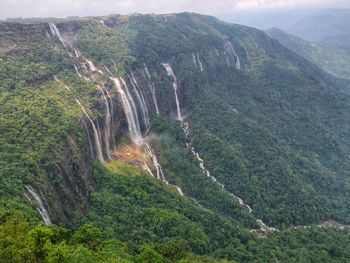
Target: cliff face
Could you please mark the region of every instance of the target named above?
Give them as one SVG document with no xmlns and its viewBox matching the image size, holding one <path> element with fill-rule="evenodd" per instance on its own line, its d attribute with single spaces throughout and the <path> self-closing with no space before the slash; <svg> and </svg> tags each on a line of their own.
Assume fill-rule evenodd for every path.
<svg viewBox="0 0 350 263">
<path fill-rule="evenodd" d="M 22 140 L 8 145 L 23 144 L 21 168 L 28 172 L 16 172 L 14 177 L 21 182 L 14 193 L 23 197 L 23 185 L 34 185 L 54 223 L 67 224 L 73 215 L 89 209 L 91 192 L 98 188 L 92 168 L 94 162 L 107 163 L 116 157 L 119 144 L 137 144 L 148 156 L 146 161 L 137 160 L 132 163 L 159 178 L 163 182 L 173 184 L 178 190 L 225 215 L 235 214 L 236 205 L 251 213 L 274 225 L 282 225 L 312 223 L 332 216 L 347 221 L 345 204 L 336 213 L 331 204 L 343 199 L 343 194 L 349 192 L 342 176 L 350 164 L 347 155 L 350 147 L 347 121 L 339 121 L 334 116 L 348 117 L 349 99 L 341 90 L 339 82 L 258 30 L 225 23 L 210 17 L 186 13 L 166 16 L 117 16 L 33 24 L 0 24 L 2 67 L 0 73 L 5 78 L 2 85 L 3 98 L 12 95 L 17 101 L 20 93 L 27 98 L 29 112 L 38 112 L 38 124 L 31 124 L 33 117 L 21 122 L 19 130 Z M 220 207 L 215 207 L 215 197 L 200 191 L 202 187 L 210 191 L 214 188 L 225 196 Z M 177 131 L 175 146 L 182 154 L 170 150 L 162 140 Z M 28 131 L 28 122 L 33 128 L 31 135 L 37 141 L 28 143 L 24 138 Z M 155 140 L 149 135 L 158 129 L 165 133 Z M 172 180 L 161 178 L 161 165 Z M 8 167 L 1 171 L 9 178 Z M 38 127 L 45 124 L 48 129 L 41 131 Z M 12 117 L 4 107 L 8 118 Z M 18 106 L 19 115 L 22 109 Z"/>
</svg>

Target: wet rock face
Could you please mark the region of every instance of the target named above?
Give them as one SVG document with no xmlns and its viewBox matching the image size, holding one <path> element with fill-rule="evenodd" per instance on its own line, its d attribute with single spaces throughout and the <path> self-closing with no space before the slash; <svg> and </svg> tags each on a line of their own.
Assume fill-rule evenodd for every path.
<svg viewBox="0 0 350 263">
<path fill-rule="evenodd" d="M 42 194 L 45 198 L 44 204 L 48 211 L 53 222 L 54 223 L 62 225 L 68 223 L 72 215 L 72 211 L 82 211 L 88 206 L 90 192 L 94 185 L 94 180 L 92 176 L 92 160 L 89 152 L 88 145 L 78 145 L 73 138 L 69 138 L 64 156 L 61 161 L 46 168 L 43 172 L 44 182 L 41 189 Z"/>
</svg>

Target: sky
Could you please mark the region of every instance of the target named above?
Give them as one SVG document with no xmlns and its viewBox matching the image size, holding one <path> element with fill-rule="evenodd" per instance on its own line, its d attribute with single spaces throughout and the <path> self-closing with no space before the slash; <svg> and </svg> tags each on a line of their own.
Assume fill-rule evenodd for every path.
<svg viewBox="0 0 350 263">
<path fill-rule="evenodd" d="M 350 7 L 350 0 L 0 0 L 0 18 L 29 17 L 58 17 L 77 16 L 95 16 L 113 14 L 146 13 L 169 13 L 187 11 L 213 15 L 220 16 L 220 14 L 226 14 L 236 12 L 242 12 L 287 9 L 303 8 Z"/>
</svg>

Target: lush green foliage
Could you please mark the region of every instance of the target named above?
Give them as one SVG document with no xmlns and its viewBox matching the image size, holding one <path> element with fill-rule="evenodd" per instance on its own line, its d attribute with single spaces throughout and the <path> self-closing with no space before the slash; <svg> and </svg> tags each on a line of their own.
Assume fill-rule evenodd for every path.
<svg viewBox="0 0 350 263">
<path fill-rule="evenodd" d="M 133 34 L 130 32 L 126 32 L 122 30 L 115 29 L 111 29 L 105 26 L 95 23 L 93 23 L 80 30 L 77 34 L 77 38 L 76 45 L 82 52 L 95 60 L 103 63 L 111 70 L 115 73 L 119 74 L 123 73 L 129 64 L 133 62 L 134 58 L 130 54 L 128 47 L 128 38 Z"/>
<path fill-rule="evenodd" d="M 94 19 L 75 22 L 62 22 L 61 28 L 77 34 L 72 45 L 80 49 L 82 57 L 70 57 L 56 37 L 45 37 L 48 25 L 3 25 L 0 52 L 0 256 L 2 261 L 25 262 L 214 262 L 222 258 L 244 262 L 269 262 L 273 260 L 287 262 L 346 262 L 349 258 L 349 236 L 346 232 L 316 227 L 294 229 L 291 225 L 314 224 L 330 218 L 349 223 L 350 117 L 350 99 L 342 90 L 341 83 L 258 30 L 224 23 L 214 18 L 185 13 L 180 15 L 158 16 L 107 17 L 104 25 Z M 169 182 L 181 186 L 186 196 L 180 196 L 173 187 L 155 180 L 136 167 L 117 161 L 93 165 L 88 153 L 87 138 L 79 124 L 83 113 L 76 100 L 80 101 L 98 127 L 105 109 L 95 84 L 105 85 L 106 73 L 101 79 L 97 72 L 86 73 L 87 81 L 73 73 L 73 65 L 82 61 L 90 57 L 105 74 L 104 63 L 118 77 L 133 69 L 137 78 L 142 79 L 143 61 L 149 66 L 161 112 L 156 119 L 153 111 L 152 143 Z M 253 213 L 249 214 L 202 172 L 197 161 L 186 147 L 184 134 L 179 124 L 171 119 L 175 104 L 172 82 L 160 62 L 170 62 L 177 77 L 181 109 L 190 124 L 192 144 L 203 158 L 208 169 L 228 191 L 233 192 L 253 208 Z M 38 226 L 34 207 L 24 202 L 23 185 L 28 183 L 45 192 L 51 215 L 68 228 Z M 265 240 L 248 231 L 256 227 L 256 217 L 279 227 L 283 230 L 269 234 Z M 117 125 L 122 138 L 127 130 L 124 113 L 115 92 L 111 92 Z M 240 58 L 241 70 L 234 68 L 229 60 L 227 48 L 229 42 Z M 192 61 L 192 53 L 197 53 L 204 66 L 203 73 Z M 71 211 L 65 196 L 70 197 L 78 208 Z M 139 83 L 143 91 L 150 89 L 144 75 L 144 81 Z M 147 106 L 152 103 L 150 94 L 145 93 Z M 16 212 L 12 208 L 27 213 L 28 218 Z M 61 82 L 53 81 L 55 74 Z M 52 188 L 65 194 L 51 192 Z M 59 213 L 59 206 L 67 211 Z"/>
</svg>

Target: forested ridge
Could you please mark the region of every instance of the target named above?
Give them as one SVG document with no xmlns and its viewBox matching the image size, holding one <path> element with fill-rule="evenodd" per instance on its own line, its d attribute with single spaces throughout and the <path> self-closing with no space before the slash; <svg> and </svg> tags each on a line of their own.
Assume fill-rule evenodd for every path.
<svg viewBox="0 0 350 263">
<path fill-rule="evenodd" d="M 164 15 L 112 16 L 25 22 L 0 22 L 0 261 L 7 262 L 299 262 L 347 262 L 350 257 L 349 215 L 350 97 L 345 91 L 347 83 L 332 76 L 288 49 L 262 31 L 247 27 L 223 22 L 212 17 L 188 13 Z M 325 221 L 334 226 L 320 225 Z"/>
</svg>

